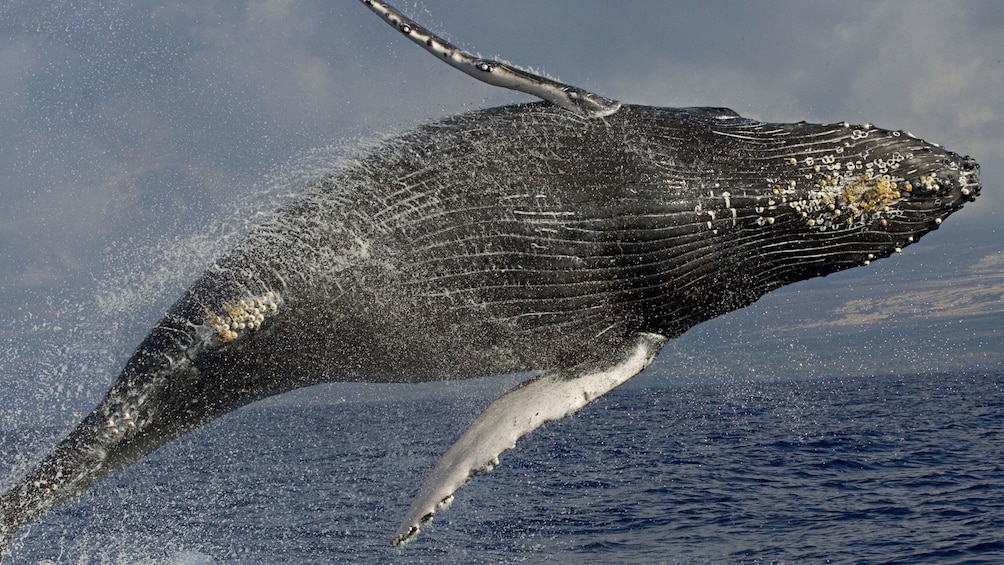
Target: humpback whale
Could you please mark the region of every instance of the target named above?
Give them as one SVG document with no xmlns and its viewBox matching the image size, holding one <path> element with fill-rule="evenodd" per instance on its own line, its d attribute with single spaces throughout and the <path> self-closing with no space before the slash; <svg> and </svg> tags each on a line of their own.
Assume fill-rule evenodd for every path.
<svg viewBox="0 0 1004 565">
<path fill-rule="evenodd" d="M 382 2 L 362 0 L 401 32 L 445 61 L 489 83 L 529 92 L 543 101 L 479 110 L 449 117 L 388 139 L 333 168 L 206 270 L 141 342 L 100 404 L 32 470 L 0 498 L 0 551 L 20 528 L 43 513 L 83 494 L 101 478 L 131 465 L 164 444 L 241 406 L 303 386 L 332 381 L 418 382 L 531 371 L 535 376 L 491 403 L 439 461 L 420 488 L 392 542 L 407 543 L 472 475 L 491 469 L 519 438 L 549 421 L 565 418 L 647 368 L 665 343 L 703 321 L 746 306 L 777 287 L 870 263 L 911 245 L 980 193 L 979 167 L 975 161 L 899 131 L 852 124 L 762 123 L 721 108 L 665 108 L 624 104 L 455 48 Z"/>
</svg>

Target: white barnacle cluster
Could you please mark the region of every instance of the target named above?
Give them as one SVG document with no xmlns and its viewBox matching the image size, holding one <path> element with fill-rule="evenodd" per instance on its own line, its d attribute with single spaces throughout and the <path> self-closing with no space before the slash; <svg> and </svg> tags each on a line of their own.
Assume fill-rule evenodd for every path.
<svg viewBox="0 0 1004 565">
<path fill-rule="evenodd" d="M 731 193 L 728 191 L 722 191 L 717 194 L 715 189 L 721 188 L 719 184 L 715 182 L 714 189 L 709 191 L 708 196 L 711 199 L 720 199 L 723 210 L 716 210 L 712 208 L 706 210 L 701 202 L 697 203 L 694 209 L 695 213 L 705 217 L 705 225 L 715 236 L 720 232 L 715 225 L 719 225 L 719 220 L 731 223 L 732 228 L 736 226 L 738 222 L 738 210 L 733 206 Z"/>
<path fill-rule="evenodd" d="M 41 481 L 35 481 L 34 486 L 40 490 L 41 494 L 45 495 L 54 492 L 59 489 L 59 484 L 55 482 L 49 483 L 45 483 Z"/>
<path fill-rule="evenodd" d="M 806 225 L 820 231 L 867 226 L 876 221 L 884 225 L 895 212 L 892 205 L 915 188 L 910 182 L 894 174 L 901 162 L 912 157 L 910 153 L 903 154 L 896 152 L 886 158 L 867 160 L 845 156 L 844 147 L 836 147 L 833 153 L 806 157 L 802 159 L 791 157 L 786 160 L 787 164 L 805 171 L 801 176 L 773 186 L 773 194 L 782 198 L 787 206 L 804 219 Z M 870 126 L 852 130 L 852 139 L 867 137 Z M 933 179 L 923 180 L 926 189 L 932 189 L 935 183 Z"/>
<path fill-rule="evenodd" d="M 772 225 L 776 220 L 776 211 L 779 205 L 778 199 L 769 197 L 765 199 L 761 199 L 757 206 L 754 207 L 754 210 L 757 214 L 756 222 L 758 226 Z"/>
<path fill-rule="evenodd" d="M 42 496 L 57 491 L 60 487 L 60 482 L 62 482 L 63 476 L 62 470 L 57 470 L 54 476 L 49 480 L 37 480 L 33 481 L 32 485 L 41 492 Z"/>
<path fill-rule="evenodd" d="M 132 413 L 128 410 L 123 410 L 119 415 L 110 415 L 104 427 L 106 433 L 113 438 L 121 436 L 136 429 L 136 423 Z"/>
<path fill-rule="evenodd" d="M 221 341 L 226 342 L 232 341 L 238 337 L 243 330 L 258 330 L 267 316 L 278 310 L 280 297 L 276 292 L 270 290 L 262 295 L 249 298 L 243 298 L 235 302 L 223 303 L 225 314 L 219 315 L 206 308 L 207 320 L 210 325 L 217 333 Z"/>
</svg>

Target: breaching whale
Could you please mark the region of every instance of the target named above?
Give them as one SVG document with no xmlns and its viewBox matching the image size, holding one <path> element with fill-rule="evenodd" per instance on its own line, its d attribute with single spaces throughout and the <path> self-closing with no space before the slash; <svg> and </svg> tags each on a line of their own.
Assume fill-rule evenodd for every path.
<svg viewBox="0 0 1004 565">
<path fill-rule="evenodd" d="M 362 0 L 407 36 L 448 62 L 489 83 L 530 92 L 545 101 L 475 111 L 443 119 L 378 144 L 319 179 L 205 272 L 142 341 L 101 403 L 25 477 L 0 498 L 0 551 L 23 524 L 83 493 L 104 476 L 131 465 L 167 442 L 245 404 L 307 385 L 336 381 L 417 382 L 522 372 L 539 374 L 493 402 L 441 459 L 420 489 L 393 542 L 406 543 L 472 475 L 492 468 L 517 439 L 549 421 L 565 418 L 645 369 L 666 342 L 701 322 L 748 305 L 779 286 L 867 264 L 912 244 L 980 193 L 979 166 L 972 160 L 900 132 L 864 125 L 757 122 L 719 108 L 662 108 L 622 104 L 497 62 L 476 58 L 443 41 L 382 2 Z"/>
</svg>

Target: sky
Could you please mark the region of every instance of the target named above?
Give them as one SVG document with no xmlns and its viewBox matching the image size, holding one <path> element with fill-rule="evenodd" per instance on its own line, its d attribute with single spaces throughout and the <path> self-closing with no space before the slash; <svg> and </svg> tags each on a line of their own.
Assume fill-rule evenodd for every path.
<svg viewBox="0 0 1004 565">
<path fill-rule="evenodd" d="M 203 268 L 303 176 L 362 143 L 458 112 L 532 100 L 529 96 L 484 85 L 441 63 L 404 39 L 356 0 L 6 1 L 0 11 L 0 381 L 5 390 L 0 409 L 37 405 L 71 412 L 95 403 L 144 334 Z M 622 102 L 663 106 L 723 106 L 764 121 L 856 122 L 903 130 L 973 157 L 982 165 L 983 195 L 918 244 L 877 267 L 879 283 L 963 274 L 971 265 L 961 257 L 992 261 L 1004 246 L 1000 222 L 1004 205 L 1004 5 L 997 0 L 824 2 L 787 1 L 717 2 L 558 0 L 491 1 L 409 0 L 397 6 L 449 41 L 485 56 L 497 56 Z M 799 308 L 797 288 L 770 299 L 781 308 Z M 674 348 L 685 358 L 700 346 L 699 339 Z M 849 293 L 855 279 L 839 279 L 835 292 Z M 711 336 L 728 339 L 727 323 Z"/>
</svg>

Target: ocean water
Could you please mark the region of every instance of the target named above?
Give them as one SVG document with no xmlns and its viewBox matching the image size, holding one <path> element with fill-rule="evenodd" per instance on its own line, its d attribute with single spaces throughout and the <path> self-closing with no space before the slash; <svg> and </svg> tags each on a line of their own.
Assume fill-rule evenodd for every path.
<svg viewBox="0 0 1004 565">
<path fill-rule="evenodd" d="M 43 517 L 16 541 L 10 563 L 810 563 L 1004 563 L 1004 375 L 963 374 L 689 384 L 615 390 L 570 419 L 551 424 L 523 439 L 493 472 L 477 476 L 459 491 L 453 504 L 404 549 L 388 545 L 420 481 L 437 458 L 490 397 L 449 397 L 313 402 L 301 406 L 273 403 L 249 406 L 161 450 L 142 463 L 99 484 L 91 493 Z M 8 429 L 0 439 L 0 453 L 9 453 L 23 436 Z M 408 396 L 409 385 L 400 385 L 400 397 Z"/>
</svg>

